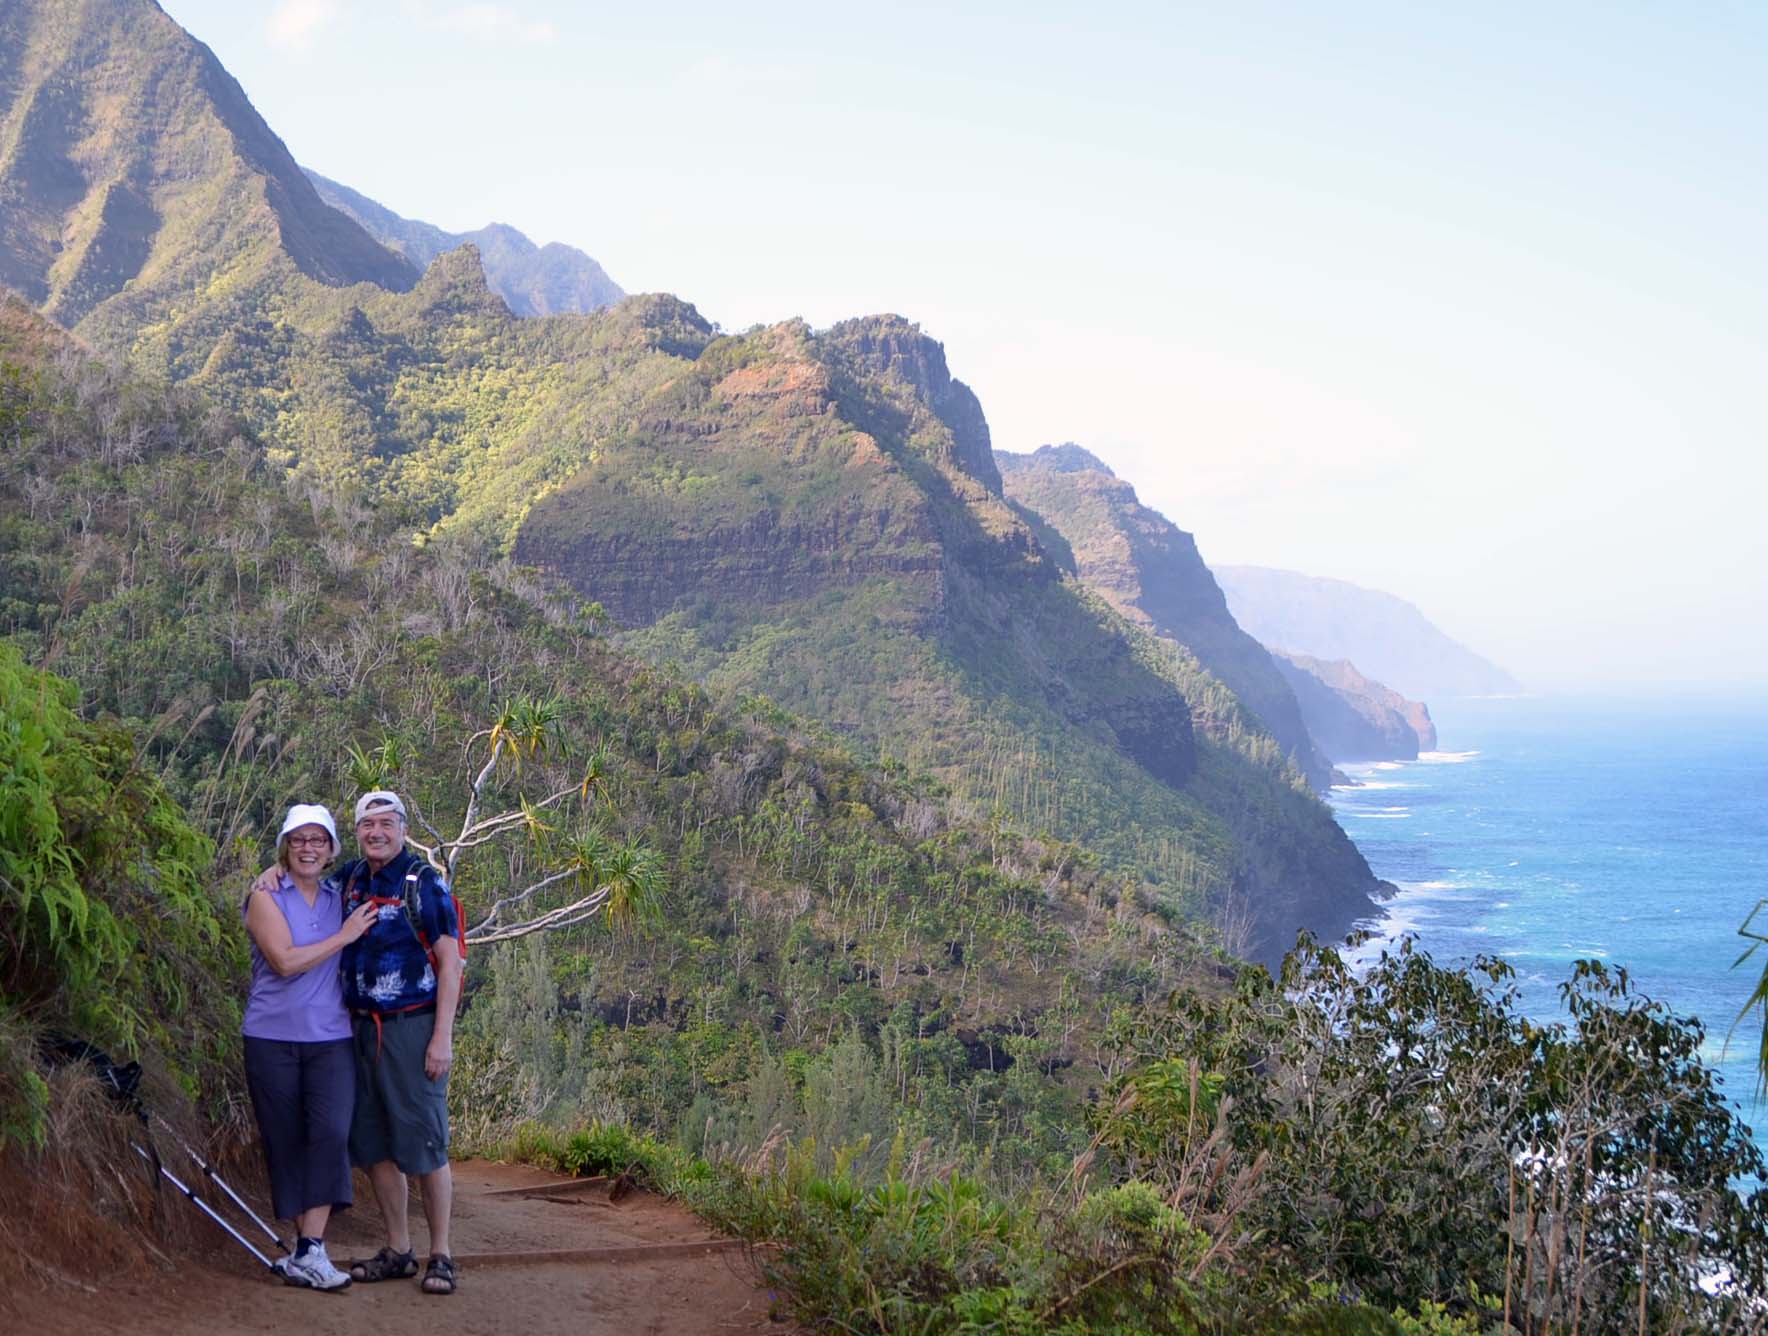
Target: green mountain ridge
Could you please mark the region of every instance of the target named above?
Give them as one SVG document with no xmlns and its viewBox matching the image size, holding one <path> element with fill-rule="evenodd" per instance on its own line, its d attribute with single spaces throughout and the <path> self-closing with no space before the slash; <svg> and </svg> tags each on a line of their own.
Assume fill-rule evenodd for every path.
<svg viewBox="0 0 1768 1336">
<path fill-rule="evenodd" d="M 575 247 L 553 241 L 540 247 L 514 227 L 496 222 L 467 233 L 451 233 L 426 222 L 404 218 L 364 195 L 307 168 L 303 169 L 324 201 L 353 219 L 378 241 L 422 271 L 440 254 L 470 244 L 478 249 L 489 285 L 518 316 L 534 316 L 564 313 L 586 313 L 617 302 L 626 295 L 594 259 Z"/>
<path fill-rule="evenodd" d="M 218 206 L 225 276 L 143 275 L 75 326 L 78 333 L 148 373 L 187 382 L 244 418 L 278 464 L 302 484 L 370 508 L 430 541 L 508 556 L 562 575 L 632 628 L 628 642 L 659 662 L 673 660 L 720 692 L 766 691 L 784 704 L 938 776 L 959 796 L 1022 826 L 1090 842 L 1111 865 L 1148 883 L 1173 917 L 1239 922 L 1242 947 L 1273 960 L 1302 926 L 1333 934 L 1371 913 L 1380 885 L 1261 728 L 1187 651 L 1148 640 L 1051 562 L 1033 530 L 1004 500 L 981 405 L 947 367 L 941 347 L 900 317 L 868 317 L 815 333 L 797 321 L 721 339 L 686 302 L 645 295 L 590 314 L 517 319 L 490 287 L 475 247 L 441 253 L 414 285 L 383 267 L 374 283 L 338 264 L 313 278 L 272 228 L 248 226 Z M 120 60 L 120 34 L 140 31 L 160 40 L 135 49 L 133 79 L 164 87 L 170 70 L 213 60 L 143 0 L 110 0 L 66 24 L 54 6 L 30 6 L 32 32 L 81 31 L 68 49 Z M 130 140 L 165 153 L 183 142 L 181 126 L 215 122 L 209 85 L 174 84 L 193 108 L 178 117 L 138 109 Z M 224 157 L 214 191 L 227 201 L 251 163 Z M 367 235 L 327 209 L 355 250 Z"/>
<path fill-rule="evenodd" d="M 581 930 L 560 940 L 561 980 L 544 979 L 552 1014 L 562 989 L 582 1025 L 596 1027 L 597 1098 L 623 1120 L 672 1134 L 704 1127 L 695 1101 L 734 1098 L 783 1050 L 811 1059 L 847 1031 L 900 1034 L 932 1133 L 952 1135 L 963 1100 L 1021 1108 L 997 1153 L 1013 1163 L 1078 1151 L 1087 1077 L 1115 1009 L 1234 973 L 1155 896 L 1077 846 L 1007 827 L 924 775 L 863 761 L 846 743 L 754 696 L 722 701 L 616 645 L 570 591 L 481 551 L 441 542 L 415 551 L 396 521 L 317 490 L 292 495 L 242 422 L 191 392 L 116 373 L 7 296 L 0 308 L 0 647 L 77 684 L 85 712 L 127 743 L 124 766 L 176 800 L 219 855 L 207 890 L 209 952 L 237 952 L 237 888 L 258 864 L 287 800 L 320 800 L 345 810 L 354 796 L 350 747 L 372 751 L 385 738 L 402 758 L 390 779 L 431 818 L 460 809 L 472 732 L 514 694 L 555 702 L 560 727 L 554 744 L 493 786 L 492 801 L 511 802 L 521 783 L 570 788 L 593 756 L 609 799 L 591 817 L 617 838 L 646 837 L 667 857 L 671 880 L 658 920 L 642 933 Z M 590 1079 L 588 1061 L 558 1068 L 539 1108 L 492 1074 L 507 1072 L 519 1037 L 500 1028 L 524 1005 L 522 984 L 475 973 L 460 1037 L 465 1074 L 486 1063 L 472 1119 L 534 1117 Z M 180 1017 L 169 984 L 147 1002 L 168 1040 L 200 1050 L 202 1098 L 227 1103 L 238 1007 L 230 990 L 207 989 L 205 1007 Z M 512 866 L 494 856 L 468 859 L 455 888 L 470 912 L 507 890 Z M 0 994 L 0 1025 L 42 1001 Z M 516 859 L 545 857 L 541 844 L 518 842 Z M 104 1044 L 126 1043 L 126 1032 L 91 1031 Z M 101 990 L 99 977 L 66 987 Z"/>
<path fill-rule="evenodd" d="M 604 456 L 530 509 L 513 548 L 518 559 L 558 571 L 636 630 L 630 642 L 724 689 L 765 690 L 786 704 L 890 751 L 1029 823 L 1086 841 L 1176 892 L 1187 913 L 1250 912 L 1256 922 L 1251 950 L 1272 959 L 1304 924 L 1330 932 L 1372 912 L 1377 882 L 1256 721 L 1183 648 L 1148 640 L 1061 570 L 1003 496 L 980 405 L 946 369 L 941 347 L 899 316 L 847 321 L 821 333 L 795 322 L 708 344 L 687 375 L 634 419 L 628 448 Z"/>
<path fill-rule="evenodd" d="M 411 287 L 418 272 L 322 201 L 283 145 L 211 52 L 146 0 L 77 0 L 63 5 L 11 3 L 0 8 L 0 254 L 0 283 L 24 294 L 51 317 L 112 352 L 124 351 L 148 327 L 177 323 L 184 307 L 276 268 L 330 286 L 367 282 L 394 289 Z"/>
</svg>

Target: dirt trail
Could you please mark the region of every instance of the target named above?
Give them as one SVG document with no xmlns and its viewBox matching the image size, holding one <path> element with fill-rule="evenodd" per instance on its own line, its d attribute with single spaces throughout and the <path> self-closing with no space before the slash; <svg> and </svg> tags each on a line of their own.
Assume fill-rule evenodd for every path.
<svg viewBox="0 0 1768 1336">
<path fill-rule="evenodd" d="M 741 1247 L 716 1236 L 683 1208 L 639 1191 L 612 1203 L 605 1185 L 548 1189 L 557 1177 L 524 1167 L 464 1160 L 455 1164 L 454 1250 L 461 1269 L 459 1291 L 448 1298 L 420 1294 L 415 1280 L 353 1285 L 340 1293 L 322 1294 L 287 1286 L 271 1277 L 230 1241 L 224 1251 L 206 1253 L 180 1271 L 129 1275 L 97 1294 L 56 1288 L 13 1295 L 21 1331 L 80 1334 L 126 1330 L 137 1336 L 218 1336 L 235 1333 L 300 1331 L 305 1336 L 417 1336 L 518 1332 L 528 1336 L 698 1336 L 794 1330 L 769 1318 L 770 1303 Z M 341 1216 L 328 1233 L 328 1251 L 340 1261 L 378 1248 L 378 1215 L 359 1176 L 356 1209 Z M 425 1233 L 414 1192 L 414 1241 L 422 1257 Z M 195 1210 L 180 1198 L 175 1209 Z"/>
</svg>

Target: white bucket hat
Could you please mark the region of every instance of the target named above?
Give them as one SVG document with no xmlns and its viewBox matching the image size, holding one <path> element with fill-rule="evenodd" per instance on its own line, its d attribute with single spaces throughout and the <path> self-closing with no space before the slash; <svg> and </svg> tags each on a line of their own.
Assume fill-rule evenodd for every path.
<svg viewBox="0 0 1768 1336">
<path fill-rule="evenodd" d="M 289 808 L 279 833 L 277 842 L 279 846 L 290 832 L 304 825 L 313 824 L 321 826 L 330 837 L 332 856 L 336 857 L 340 851 L 340 845 L 333 817 L 328 808 L 322 805 L 306 804 L 295 804 Z"/>
</svg>

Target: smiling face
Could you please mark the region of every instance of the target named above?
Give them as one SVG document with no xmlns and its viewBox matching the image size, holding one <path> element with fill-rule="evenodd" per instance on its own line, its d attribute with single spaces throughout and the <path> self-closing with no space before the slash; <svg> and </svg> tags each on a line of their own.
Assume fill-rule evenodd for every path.
<svg viewBox="0 0 1768 1336">
<path fill-rule="evenodd" d="M 302 881 L 316 880 L 334 854 L 331 835 L 320 824 L 310 823 L 297 827 L 283 837 L 281 862 L 291 875 Z"/>
<path fill-rule="evenodd" d="M 357 823 L 355 829 L 359 846 L 372 867 L 378 868 L 396 857 L 404 844 L 406 829 L 405 821 L 398 812 L 389 807 L 369 809 Z"/>
</svg>

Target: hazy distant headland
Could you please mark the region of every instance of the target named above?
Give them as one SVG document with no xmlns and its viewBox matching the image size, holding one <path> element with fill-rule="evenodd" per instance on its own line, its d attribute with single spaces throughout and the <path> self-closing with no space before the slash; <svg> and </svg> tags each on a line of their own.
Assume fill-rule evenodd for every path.
<svg viewBox="0 0 1768 1336">
<path fill-rule="evenodd" d="M 1437 735 L 1426 703 L 1409 699 L 1360 673 L 1349 660 L 1324 661 L 1303 655 L 1272 651 L 1274 663 L 1295 692 L 1304 720 L 1321 751 L 1335 763 L 1378 760 L 1409 760 L 1437 746 Z"/>
<path fill-rule="evenodd" d="M 1408 697 L 1423 700 L 1458 695 L 1504 695 L 1523 690 L 1514 677 L 1437 629 L 1416 606 L 1395 596 L 1340 581 L 1260 566 L 1215 566 L 1215 574 L 1238 623 L 1266 646 L 1322 660 L 1351 660 L 1360 671 Z"/>
</svg>

